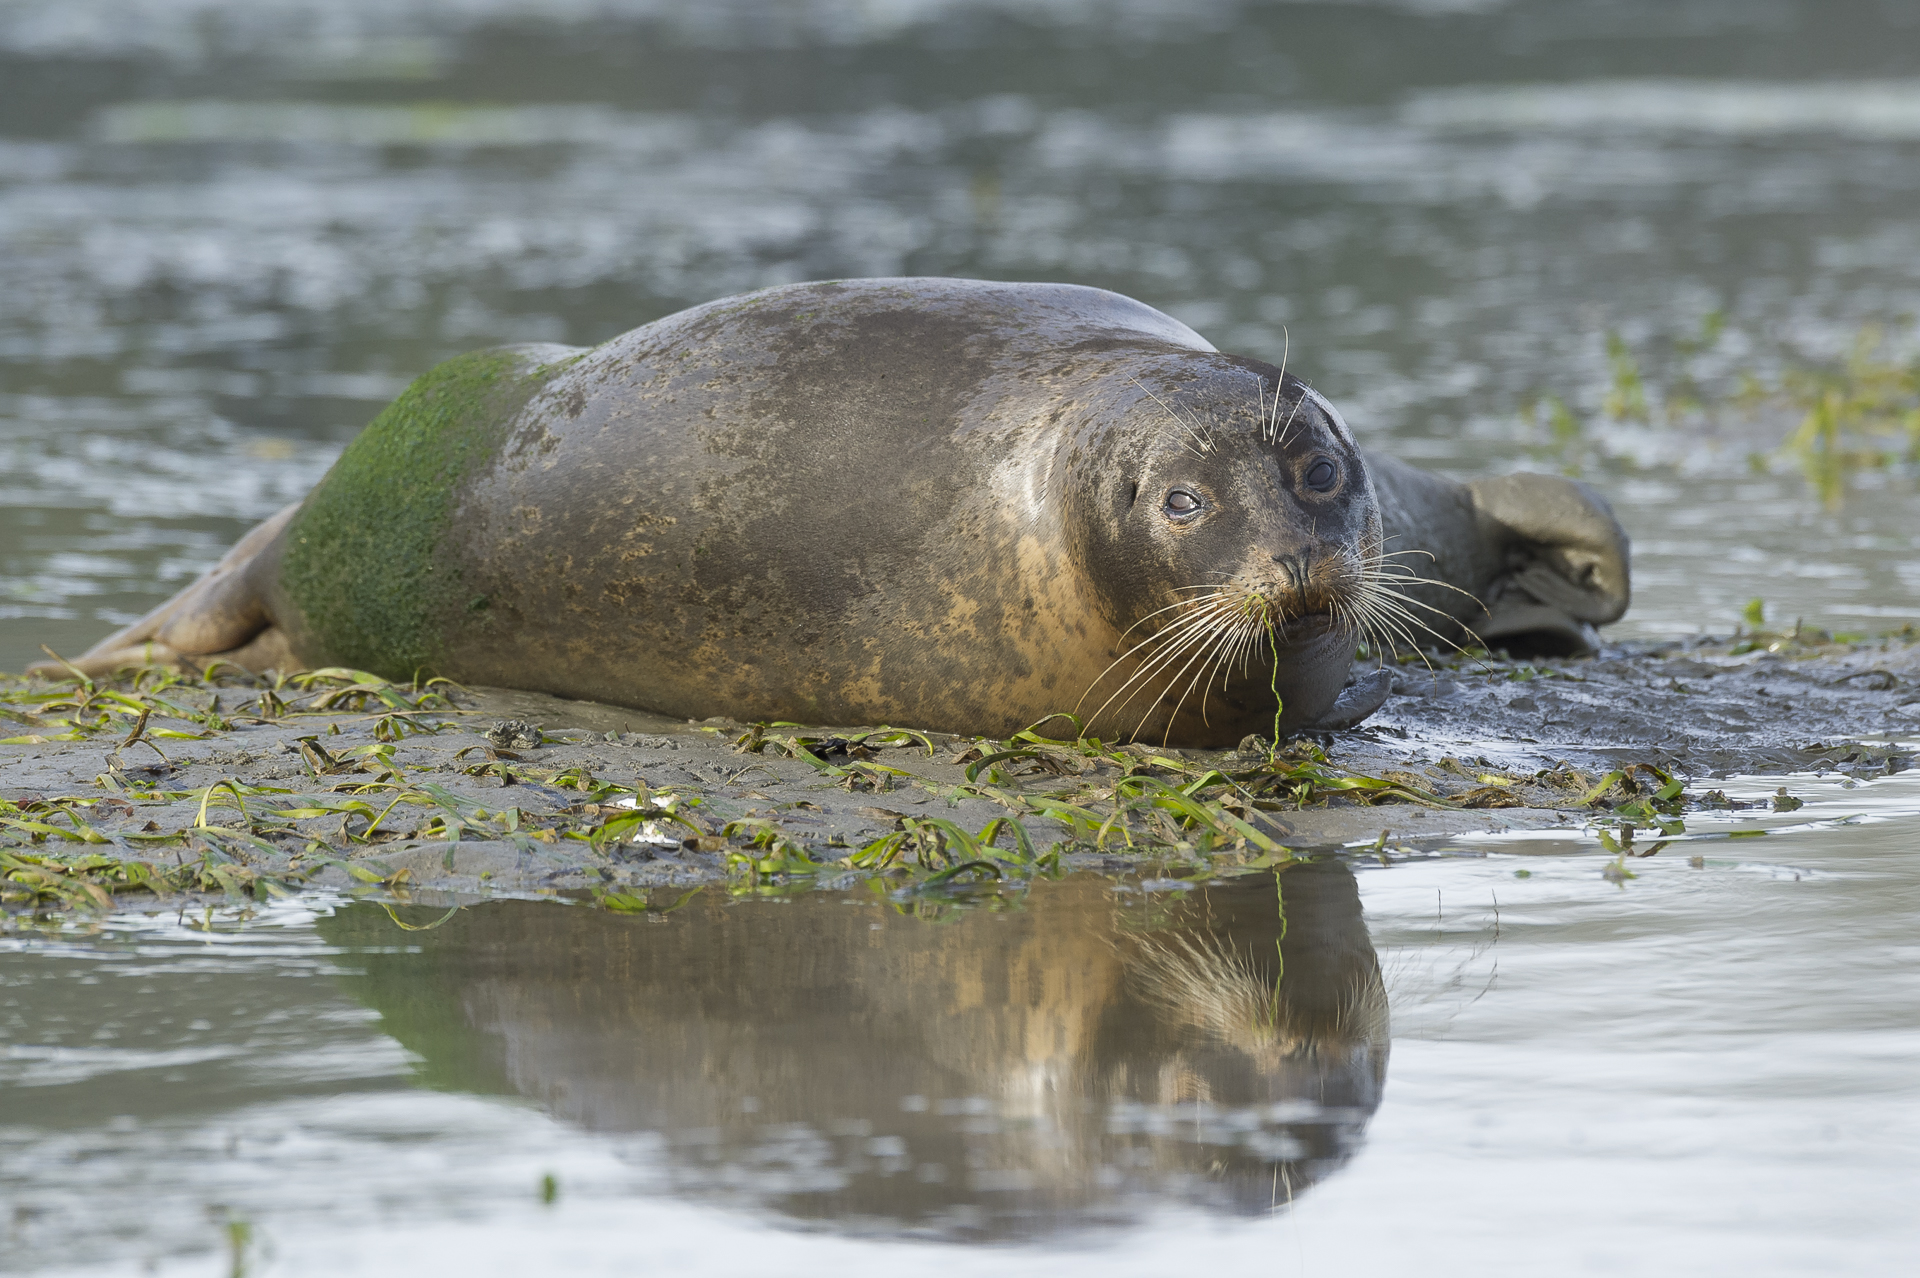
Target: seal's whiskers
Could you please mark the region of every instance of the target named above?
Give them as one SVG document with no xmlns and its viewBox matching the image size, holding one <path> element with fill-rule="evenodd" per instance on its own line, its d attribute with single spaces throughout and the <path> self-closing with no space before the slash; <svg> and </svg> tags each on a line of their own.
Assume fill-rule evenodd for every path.
<svg viewBox="0 0 1920 1278">
<path fill-rule="evenodd" d="M 1210 593 L 1172 606 L 1191 610 L 1160 631 L 1141 640 L 1119 656 L 1089 686 L 1081 702 L 1117 667 L 1132 659 L 1140 659 L 1140 666 L 1086 720 L 1091 726 L 1112 706 L 1117 717 L 1125 714 L 1128 706 L 1148 687 L 1146 681 L 1184 659 L 1188 661 L 1174 677 L 1178 678 L 1205 648 L 1206 641 L 1220 631 L 1235 602 L 1227 587 L 1204 587 Z M 1161 609 L 1149 616 L 1158 615 L 1171 609 Z M 1153 650 L 1142 659 L 1142 651 Z"/>
<path fill-rule="evenodd" d="M 1220 584 L 1184 588 L 1196 596 L 1156 610 L 1129 627 L 1126 635 L 1151 618 L 1175 611 L 1183 613 L 1162 629 L 1132 645 L 1101 672 L 1081 698 L 1081 703 L 1122 664 L 1137 660 L 1138 666 L 1085 721 L 1091 725 L 1110 712 L 1119 720 L 1143 694 L 1160 689 L 1152 704 L 1135 724 L 1131 736 L 1139 737 L 1176 687 L 1181 691 L 1167 712 L 1168 733 L 1197 690 L 1201 721 L 1210 725 L 1210 696 L 1217 682 L 1223 694 L 1237 667 L 1243 677 L 1249 676 L 1253 655 L 1269 642 L 1269 636 L 1292 620 L 1289 608 L 1264 590 L 1230 579 Z"/>
<path fill-rule="evenodd" d="M 1283 356 L 1275 386 L 1274 397 L 1270 408 L 1265 398 L 1265 379 L 1256 374 L 1257 400 L 1257 419 L 1260 423 L 1260 437 L 1270 443 L 1276 442 L 1278 438 L 1277 420 L 1290 352 L 1290 332 L 1283 325 Z M 1299 408 L 1296 401 L 1295 412 Z"/>
<path fill-rule="evenodd" d="M 1379 574 L 1409 585 L 1430 585 L 1451 591 L 1477 603 L 1481 602 L 1477 596 L 1447 581 L 1418 575 L 1405 565 L 1387 562 L 1400 556 L 1425 555 L 1430 561 L 1436 557 L 1429 551 L 1416 549 L 1392 552 L 1376 553 L 1369 564 L 1364 565 L 1366 571 Z"/>
<path fill-rule="evenodd" d="M 1195 678 L 1207 670 L 1205 659 L 1221 642 L 1222 634 L 1218 629 L 1209 631 L 1196 643 L 1189 648 L 1186 662 L 1166 681 L 1168 691 L 1198 665 Z M 1130 735 L 1136 739 L 1140 736 L 1157 708 L 1158 703 L 1149 706 L 1136 724 Z M 1168 717 L 1169 731 L 1173 720 L 1177 718 L 1179 706 L 1185 699 L 1184 695 Z M 1166 694 L 1164 690 L 1158 702 L 1163 702 Z M 1163 733 L 1163 746 L 1167 739 Z"/>
<path fill-rule="evenodd" d="M 1295 402 L 1287 420 L 1273 441 L 1276 447 L 1283 447 L 1287 441 L 1287 433 L 1291 428 L 1301 406 L 1307 398 L 1304 392 Z"/>
<path fill-rule="evenodd" d="M 1224 696 L 1234 666 L 1238 662 L 1243 677 L 1250 677 L 1249 663 L 1251 655 L 1258 647 L 1265 630 L 1263 625 L 1249 617 L 1235 624 L 1216 662 L 1215 669 L 1219 676 L 1218 685 Z M 1215 683 L 1210 676 L 1207 683 L 1202 686 L 1201 715 L 1203 723 L 1210 724 L 1207 709 L 1207 701 Z"/>
<path fill-rule="evenodd" d="M 1137 621 L 1122 634 L 1122 639 L 1150 618 L 1175 609 L 1192 607 L 1200 610 L 1176 620 L 1166 628 L 1142 639 L 1115 658 L 1089 686 L 1080 703 L 1114 670 L 1136 656 L 1144 649 L 1165 647 L 1172 640 L 1208 623 L 1207 609 L 1209 600 L 1196 601 L 1184 601 L 1159 610 Z M 1091 717 L 1096 717 L 1105 710 L 1108 703 L 1104 703 Z"/>
<path fill-rule="evenodd" d="M 1283 324 L 1283 357 L 1276 382 L 1274 403 L 1269 418 L 1267 436 L 1271 442 L 1278 439 L 1278 432 L 1274 425 L 1277 420 L 1280 401 L 1290 354 L 1290 332 Z"/>
<path fill-rule="evenodd" d="M 1203 460 L 1215 450 L 1215 442 L 1206 431 L 1204 424 L 1197 419 L 1190 420 L 1178 413 L 1156 394 L 1139 382 L 1137 378 L 1129 378 L 1132 384 L 1153 400 L 1185 434 L 1195 455 Z"/>
<path fill-rule="evenodd" d="M 1403 587 L 1418 585 L 1433 585 L 1475 598 L 1450 583 L 1421 576 L 1405 565 L 1389 562 L 1400 555 L 1431 554 L 1424 551 L 1381 552 L 1377 547 L 1356 566 L 1354 594 L 1342 605 L 1349 624 L 1377 645 L 1390 649 L 1403 645 L 1416 652 L 1422 651 L 1413 631 L 1423 631 L 1447 647 L 1458 649 L 1458 645 L 1413 613 L 1414 607 L 1438 616 L 1447 616 L 1444 610 L 1411 597 Z M 1383 637 L 1391 642 L 1381 644 Z"/>
<path fill-rule="evenodd" d="M 1117 699 L 1124 697 L 1114 709 L 1118 718 L 1147 687 L 1146 681 L 1179 661 L 1218 630 L 1223 617 L 1222 598 L 1211 596 L 1193 603 L 1195 610 L 1191 615 L 1181 618 L 1162 631 L 1139 642 L 1108 667 L 1088 689 L 1089 694 L 1116 666 L 1136 657 L 1145 649 L 1152 649 L 1134 672 L 1086 721 L 1090 724 L 1098 720 Z"/>
<path fill-rule="evenodd" d="M 1164 745 L 1181 710 L 1197 685 L 1203 687 L 1200 710 L 1203 723 L 1210 723 L 1207 714 L 1207 692 L 1211 689 L 1213 674 L 1222 669 L 1226 657 L 1240 637 L 1239 632 L 1252 623 L 1245 617 L 1218 632 L 1211 645 L 1198 654 L 1175 676 L 1175 680 L 1203 656 L 1207 658 L 1194 673 L 1169 715 L 1166 733 L 1162 736 Z M 1153 711 L 1149 711 L 1136 726 L 1135 735 L 1142 729 Z"/>
</svg>

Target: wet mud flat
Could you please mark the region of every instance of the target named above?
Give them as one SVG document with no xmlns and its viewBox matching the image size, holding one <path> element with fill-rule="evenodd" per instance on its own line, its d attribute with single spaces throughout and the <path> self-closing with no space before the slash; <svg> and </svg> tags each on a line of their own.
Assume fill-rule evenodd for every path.
<svg viewBox="0 0 1920 1278">
<path fill-rule="evenodd" d="M 1531 662 L 1458 658 L 1436 671 L 1403 665 L 1383 710 L 1349 736 L 1381 746 L 1483 742 L 1508 766 L 1525 768 L 1561 759 L 1592 768 L 1651 761 L 1692 779 L 1801 771 L 1835 763 L 1850 743 L 1913 740 L 1920 732 L 1920 632 L 1910 627 L 1873 641 L 1838 643 L 1823 633 L 1784 633 L 1612 647 L 1587 660 Z"/>
<path fill-rule="evenodd" d="M 622 909 L 661 909 L 704 883 L 778 892 L 873 882 L 904 891 L 950 891 L 1071 870 L 1178 876 L 1279 864 L 1300 853 L 1359 846 L 1379 857 L 1430 855 L 1465 833 L 1530 829 L 1596 830 L 1628 854 L 1682 828 L 1688 810 L 1734 806 L 1712 784 L 1717 777 L 1837 771 L 1863 777 L 1905 770 L 1920 732 L 1920 636 L 1904 633 L 1859 643 L 1800 633 L 1617 647 L 1590 659 L 1525 662 L 1476 656 L 1401 665 L 1385 709 L 1356 730 L 1210 751 L 1024 736 L 1006 742 L 911 731 L 676 721 L 634 710 L 513 691 L 404 687 L 346 670 L 268 681 L 150 671 L 114 682 L 7 680 L 0 757 L 0 875 L 10 911 L 109 905 L 115 897 L 287 894 L 309 885 L 408 893 L 450 903 L 480 895 L 566 894 Z"/>
</svg>

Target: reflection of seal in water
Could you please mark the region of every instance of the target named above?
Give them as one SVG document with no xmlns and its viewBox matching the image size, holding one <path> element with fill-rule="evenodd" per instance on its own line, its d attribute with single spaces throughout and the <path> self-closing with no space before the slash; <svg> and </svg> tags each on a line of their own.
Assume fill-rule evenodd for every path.
<svg viewBox="0 0 1920 1278">
<path fill-rule="evenodd" d="M 971 910 L 935 925 L 876 901 L 813 892 L 776 907 L 736 903 L 707 892 L 655 920 L 527 902 L 483 903 L 397 945 L 394 925 L 379 907 L 350 907 L 319 923 L 325 938 L 352 955 L 346 986 L 382 1014 L 384 1029 L 419 1057 L 422 1077 L 434 1086 L 525 1095 L 560 1118 L 601 1133 L 657 1132 L 670 1182 L 687 1191 L 859 1227 L 1002 1236 L 1071 1229 L 1180 1199 L 1225 1212 L 1269 1211 L 1344 1164 L 1382 1098 L 1389 1049 L 1386 998 L 1351 872 L 1339 862 L 1303 863 L 1195 890 L 1182 901 L 1146 895 L 1119 906 L 1109 884 L 1088 878 L 1034 886 L 1019 911 Z"/>
<path fill-rule="evenodd" d="M 1452 586 L 1532 603 L 1532 631 L 1610 619 L 1625 607 L 1624 543 L 1606 512 L 1567 482 L 1545 478 L 1544 518 L 1510 526 L 1500 504 L 1402 468 L 1394 472 L 1412 518 L 1382 512 L 1360 451 L 1332 406 L 1276 367 L 1215 351 L 1187 327 L 1139 303 L 1097 289 L 930 279 L 805 284 L 709 303 L 592 348 L 521 347 L 464 356 L 428 372 L 356 439 L 306 501 L 252 532 L 206 579 L 80 659 L 82 668 L 218 654 L 256 669 L 348 665 L 399 678 L 421 671 L 692 716 L 896 723 L 1002 735 L 1076 705 L 1096 732 L 1219 745 L 1272 725 L 1278 695 L 1285 729 L 1356 721 L 1387 695 L 1384 675 L 1341 695 L 1358 638 L 1414 638 L 1419 626 L 1397 593 L 1425 551 L 1461 577 Z M 1562 507 L 1616 539 L 1568 558 Z M 1469 623 L 1485 616 L 1467 596 L 1442 591 L 1426 603 Z"/>
</svg>

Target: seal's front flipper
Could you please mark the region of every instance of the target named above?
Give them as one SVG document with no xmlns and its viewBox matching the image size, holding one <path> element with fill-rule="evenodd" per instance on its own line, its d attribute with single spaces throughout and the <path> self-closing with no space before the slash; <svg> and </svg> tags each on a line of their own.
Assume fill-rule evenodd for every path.
<svg viewBox="0 0 1920 1278">
<path fill-rule="evenodd" d="M 70 666 L 91 677 L 129 667 L 178 664 L 189 657 L 197 666 L 218 658 L 257 671 L 273 668 L 288 672 L 299 668 L 283 631 L 275 626 L 249 569 L 277 543 L 301 503 L 294 503 L 251 531 L 210 570 L 170 600 L 127 627 L 107 637 L 70 662 L 42 662 L 29 667 L 29 672 L 58 676 Z"/>
<path fill-rule="evenodd" d="M 1311 726 L 1316 730 L 1340 730 L 1355 726 L 1376 712 L 1384 703 L 1392 689 L 1393 677 L 1391 670 L 1381 668 L 1359 676 L 1345 685 L 1331 708 Z"/>
</svg>

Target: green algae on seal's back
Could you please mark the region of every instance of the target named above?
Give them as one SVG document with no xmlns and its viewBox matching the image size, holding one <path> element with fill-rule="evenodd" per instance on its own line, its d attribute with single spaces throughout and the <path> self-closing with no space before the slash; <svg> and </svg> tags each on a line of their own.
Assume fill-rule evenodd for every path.
<svg viewBox="0 0 1920 1278">
<path fill-rule="evenodd" d="M 487 599 L 466 581 L 466 571 L 446 541 L 463 482 L 495 457 L 520 410 L 574 350 L 556 347 L 512 347 L 470 353 L 445 361 L 418 378 L 352 442 L 302 505 L 289 527 L 278 583 L 295 649 L 323 651 L 335 662 L 397 679 L 437 669 L 448 633 L 486 625 Z"/>
</svg>

